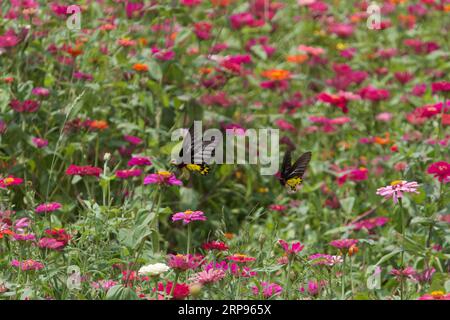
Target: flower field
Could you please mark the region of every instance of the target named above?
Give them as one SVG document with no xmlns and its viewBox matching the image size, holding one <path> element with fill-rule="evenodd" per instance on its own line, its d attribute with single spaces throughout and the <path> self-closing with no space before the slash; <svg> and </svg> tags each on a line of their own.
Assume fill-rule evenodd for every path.
<svg viewBox="0 0 450 320">
<path fill-rule="evenodd" d="M 386 0 L 370 1 L 308 0 L 101 0 L 67 1 L 9 0 L 0 3 L 0 300 L 171 300 L 323 300 L 450 300 L 450 0 Z M 278 136 L 271 154 L 276 160 L 274 173 L 262 174 L 263 145 L 250 142 L 242 144 L 246 156 L 255 145 L 258 162 L 192 163 L 174 161 L 173 155 L 192 145 L 186 138 L 195 120 L 203 126 L 242 140 L 253 130 L 272 129 Z M 186 136 L 174 141 L 173 133 L 181 128 Z"/>
</svg>

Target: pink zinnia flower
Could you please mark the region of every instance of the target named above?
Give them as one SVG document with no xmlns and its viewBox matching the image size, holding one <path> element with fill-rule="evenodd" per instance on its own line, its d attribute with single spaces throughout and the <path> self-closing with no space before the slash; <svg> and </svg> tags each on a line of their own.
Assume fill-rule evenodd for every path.
<svg viewBox="0 0 450 320">
<path fill-rule="evenodd" d="M 311 255 L 308 257 L 308 261 L 309 259 L 313 265 L 320 265 L 333 266 L 335 265 L 343 262 L 343 257 L 339 256 L 318 253 L 316 254 Z"/>
<path fill-rule="evenodd" d="M 13 235 L 13 239 L 17 241 L 32 241 L 36 239 L 36 238 L 34 234 L 26 233 L 16 233 L 14 234 Z"/>
<path fill-rule="evenodd" d="M 265 299 L 269 298 L 273 296 L 279 295 L 282 293 L 283 289 L 279 284 L 275 283 L 261 282 L 260 285 L 262 290 L 262 294 Z M 253 294 L 257 296 L 258 295 L 260 294 L 260 290 L 258 286 L 253 286 L 252 289 Z"/>
<path fill-rule="evenodd" d="M 232 255 L 227 257 L 227 259 L 231 261 L 243 263 L 255 261 L 256 259 L 256 258 L 248 256 L 244 254 L 234 254 Z"/>
<path fill-rule="evenodd" d="M 182 271 L 185 271 L 191 269 L 195 269 L 200 266 L 201 262 L 202 262 L 203 256 L 199 255 L 193 255 L 189 254 L 187 255 L 179 254 L 175 255 L 173 254 L 169 254 L 167 258 L 167 263 L 170 268 Z"/>
<path fill-rule="evenodd" d="M 340 239 L 338 240 L 334 240 L 330 242 L 330 245 L 334 247 L 342 250 L 343 249 L 347 250 L 358 243 L 358 240 L 356 239 Z"/>
<path fill-rule="evenodd" d="M 302 244 L 299 242 L 292 242 L 290 246 L 286 241 L 282 240 L 277 241 L 279 242 L 279 243 L 282 247 L 286 253 L 286 254 L 290 255 L 294 255 L 300 252 L 304 249 L 304 245 L 300 245 Z"/>
<path fill-rule="evenodd" d="M 98 290 L 101 289 L 105 291 L 107 291 L 114 286 L 118 284 L 118 282 L 113 280 L 99 280 L 99 281 L 91 283 L 91 287 Z"/>
<path fill-rule="evenodd" d="M 376 194 L 385 197 L 385 199 L 393 198 L 395 204 L 396 203 L 397 203 L 399 199 L 403 197 L 403 193 L 420 193 L 416 190 L 419 186 L 420 185 L 416 182 L 409 182 L 401 180 L 397 180 L 392 182 L 390 186 L 382 187 L 383 188 L 378 188 Z"/>
<path fill-rule="evenodd" d="M 376 218 L 371 218 L 363 220 L 354 223 L 353 222 L 354 230 L 360 230 L 362 229 L 371 230 L 377 227 L 379 227 L 385 225 L 389 220 L 389 218 L 385 217 L 374 217 Z"/>
<path fill-rule="evenodd" d="M 144 185 L 153 184 L 164 185 L 162 184 L 169 185 L 176 185 L 181 186 L 182 182 L 176 178 L 175 174 L 171 173 L 167 171 L 158 171 L 157 173 L 148 175 L 144 179 Z"/>
<path fill-rule="evenodd" d="M 43 148 L 47 146 L 48 144 L 48 140 L 37 137 L 33 137 L 32 140 L 33 144 L 38 148 Z"/>
<path fill-rule="evenodd" d="M 390 274 L 395 276 L 397 281 L 401 281 L 402 278 L 405 278 L 414 279 L 416 272 L 413 267 L 407 267 L 404 269 L 397 269 L 393 268 L 390 273 Z"/>
<path fill-rule="evenodd" d="M 34 271 L 40 270 L 44 268 L 44 265 L 40 262 L 30 259 L 29 260 L 19 261 L 15 259 L 13 261 L 12 259 L 11 265 L 14 267 L 19 268 L 23 271 L 35 270 Z"/>
<path fill-rule="evenodd" d="M 183 212 L 179 212 L 172 215 L 172 220 L 173 222 L 181 220 L 183 220 L 183 224 L 187 224 L 193 221 L 203 221 L 207 220 L 206 216 L 203 215 L 205 214 L 201 211 L 197 211 L 187 210 Z"/>
<path fill-rule="evenodd" d="M 41 238 L 39 241 L 38 246 L 41 248 L 43 248 L 55 250 L 59 250 L 65 247 L 65 243 L 52 238 Z"/>
<path fill-rule="evenodd" d="M 422 296 L 417 299 L 419 300 L 450 300 L 450 293 L 446 293 L 442 291 L 434 291 L 429 294 L 422 295 Z"/>
<path fill-rule="evenodd" d="M 208 269 L 210 270 L 206 270 L 196 273 L 189 279 L 195 283 L 199 283 L 203 285 L 212 283 L 217 282 L 224 278 L 226 274 L 225 271 L 218 269 Z"/>
<path fill-rule="evenodd" d="M 40 87 L 37 87 L 32 89 L 32 94 L 36 95 L 37 96 L 45 97 L 49 95 L 50 92 L 49 89 L 44 88 Z"/>
<path fill-rule="evenodd" d="M 44 203 L 37 206 L 35 210 L 36 213 L 44 213 L 53 212 L 58 210 L 63 206 L 59 203 L 57 202 L 53 202 L 51 203 Z"/>
<path fill-rule="evenodd" d="M 392 117 L 393 117 L 392 113 L 387 112 L 383 112 L 379 114 L 376 117 L 376 118 L 378 121 L 387 122 L 391 121 Z"/>
<path fill-rule="evenodd" d="M 326 281 L 323 280 L 319 282 L 317 281 L 308 281 L 308 285 L 306 289 L 306 291 L 304 287 L 302 287 L 298 290 L 303 293 L 304 293 L 307 291 L 308 294 L 312 296 L 317 296 L 320 292 L 321 289 L 326 285 Z"/>
<path fill-rule="evenodd" d="M 219 269 L 229 273 L 234 276 L 247 278 L 256 276 L 256 272 L 251 270 L 250 268 L 244 266 L 242 267 L 235 263 L 228 263 L 225 261 L 222 261 L 214 263 L 212 262 L 210 263 L 204 267 L 205 270 L 214 269 Z"/>
</svg>

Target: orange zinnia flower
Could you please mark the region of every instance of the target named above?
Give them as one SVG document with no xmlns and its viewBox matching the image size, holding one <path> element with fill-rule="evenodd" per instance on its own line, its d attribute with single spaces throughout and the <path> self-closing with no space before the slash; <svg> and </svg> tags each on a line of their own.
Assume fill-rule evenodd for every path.
<svg viewBox="0 0 450 320">
<path fill-rule="evenodd" d="M 100 130 L 104 130 L 104 129 L 108 128 L 108 123 L 104 120 L 95 120 L 91 122 L 89 126 L 92 128 Z"/>
<path fill-rule="evenodd" d="M 214 6 L 218 6 L 225 7 L 230 5 L 232 1 L 233 0 L 211 0 L 211 2 Z"/>
<path fill-rule="evenodd" d="M 442 125 L 450 125 L 450 114 L 443 114 L 442 117 Z"/>
<path fill-rule="evenodd" d="M 204 75 L 210 74 L 213 70 L 212 68 L 208 67 L 201 67 L 199 70 L 200 73 Z"/>
<path fill-rule="evenodd" d="M 290 76 L 291 75 L 289 71 L 281 69 L 271 69 L 273 70 L 269 70 L 262 72 L 262 76 L 267 78 L 271 80 L 274 80 L 279 81 L 288 79 Z"/>
<path fill-rule="evenodd" d="M 300 64 L 301 64 L 307 60 L 308 60 L 308 56 L 303 54 L 298 54 L 300 55 L 288 55 L 286 59 L 289 62 Z"/>
<path fill-rule="evenodd" d="M 232 233 L 224 233 L 225 238 L 226 238 L 230 240 L 234 238 L 234 234 Z"/>
<path fill-rule="evenodd" d="M 376 136 L 374 139 L 374 143 L 381 145 L 386 145 L 391 143 L 390 136 L 390 135 L 387 131 L 385 134 L 385 138 L 380 137 Z"/>
<path fill-rule="evenodd" d="M 148 44 L 148 40 L 144 38 L 140 38 L 139 37 L 138 42 L 141 46 L 146 46 Z"/>
<path fill-rule="evenodd" d="M 69 53 L 72 57 L 76 57 L 82 54 L 83 53 L 82 48 L 83 47 L 79 44 L 74 47 L 70 47 L 67 49 L 67 53 Z"/>
<path fill-rule="evenodd" d="M 141 72 L 145 72 L 149 70 L 148 66 L 145 64 L 137 63 L 135 64 L 134 64 L 132 68 L 136 71 Z"/>
</svg>

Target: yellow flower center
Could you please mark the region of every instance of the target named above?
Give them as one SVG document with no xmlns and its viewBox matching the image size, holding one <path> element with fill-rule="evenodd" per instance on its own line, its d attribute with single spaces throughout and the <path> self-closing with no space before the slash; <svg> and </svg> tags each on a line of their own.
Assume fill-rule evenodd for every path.
<svg viewBox="0 0 450 320">
<path fill-rule="evenodd" d="M 184 213 L 187 215 L 190 215 L 194 212 L 191 210 L 186 210 Z"/>
<path fill-rule="evenodd" d="M 395 186 L 403 183 L 403 181 L 401 180 L 394 180 L 396 181 L 392 181 L 390 185 L 393 186 Z"/>
<path fill-rule="evenodd" d="M 168 177 L 172 174 L 170 172 L 166 171 L 158 171 L 158 174 L 164 177 Z"/>
<path fill-rule="evenodd" d="M 346 49 L 346 45 L 342 43 L 338 43 L 336 46 L 336 49 L 341 51 L 342 50 Z"/>
<path fill-rule="evenodd" d="M 5 185 L 8 185 L 14 182 L 14 178 L 10 177 L 6 178 L 3 180 L 3 181 Z"/>
<path fill-rule="evenodd" d="M 430 293 L 432 294 L 431 295 L 435 298 L 439 298 L 443 296 L 444 294 L 444 292 L 442 291 L 434 291 Z"/>
</svg>

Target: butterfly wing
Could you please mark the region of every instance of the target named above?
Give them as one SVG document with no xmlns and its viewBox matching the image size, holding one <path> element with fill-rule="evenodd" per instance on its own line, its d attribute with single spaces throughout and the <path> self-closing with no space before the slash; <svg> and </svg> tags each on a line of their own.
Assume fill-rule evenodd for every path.
<svg viewBox="0 0 450 320">
<path fill-rule="evenodd" d="M 310 152 L 306 152 L 300 156 L 298 160 L 294 163 L 288 174 L 286 178 L 289 179 L 297 177 L 302 178 L 311 159 L 312 153 Z"/>
<path fill-rule="evenodd" d="M 202 135 L 199 133 L 196 134 L 193 124 L 189 129 L 184 138 L 182 145 L 182 147 L 179 153 L 179 157 L 183 159 L 184 152 L 185 152 L 191 156 L 191 163 L 194 163 L 195 155 L 197 154 L 201 154 L 202 146 Z"/>
<path fill-rule="evenodd" d="M 283 185 L 288 178 L 288 175 L 291 170 L 291 151 L 287 150 L 284 155 L 281 168 L 281 173 L 280 171 L 281 176 L 280 183 Z"/>
<path fill-rule="evenodd" d="M 219 140 L 214 138 L 212 141 L 202 141 L 202 152 L 200 156 L 199 157 L 203 163 L 205 163 L 209 164 L 209 160 L 215 156 L 215 151 L 217 147 L 219 144 Z"/>
</svg>

